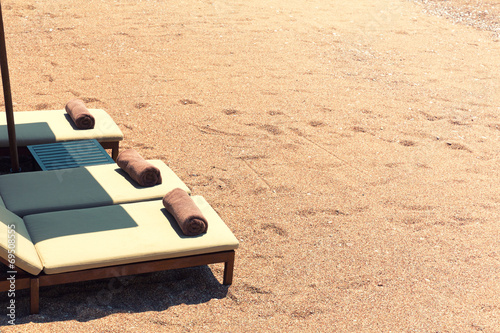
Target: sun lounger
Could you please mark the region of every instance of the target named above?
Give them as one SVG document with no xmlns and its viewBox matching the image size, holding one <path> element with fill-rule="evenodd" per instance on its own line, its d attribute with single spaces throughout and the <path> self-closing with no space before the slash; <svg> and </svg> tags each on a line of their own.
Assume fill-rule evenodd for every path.
<svg viewBox="0 0 500 333">
<path fill-rule="evenodd" d="M 159 199 L 174 188 L 181 188 L 190 193 L 189 189 L 171 169 L 160 160 L 148 160 L 155 166 L 159 168 L 163 179 L 163 183 L 150 187 L 141 187 L 134 181 L 121 169 L 115 164 L 108 164 L 47 171 L 42 171 L 0 175 L 0 196 L 6 208 L 21 217 L 26 215 L 61 210 L 93 207 L 141 201 Z"/>
<path fill-rule="evenodd" d="M 22 218 L 0 206 L 0 261 L 8 265 L 12 271 L 17 271 L 15 289 L 30 289 L 31 300 L 30 313 L 39 313 L 39 287 L 143 273 L 203 265 L 214 263 L 225 263 L 223 281 L 224 285 L 232 283 L 235 250 L 238 246 L 238 241 L 217 214 L 201 196 L 193 196 L 194 201 L 207 219 L 209 226 L 207 233 L 194 237 L 188 237 L 183 235 L 176 223 L 163 207 L 161 200 L 150 201 L 108 206 L 28 215 Z M 8 239 L 9 225 L 15 225 L 15 267 L 11 267 L 8 258 L 9 243 Z M 0 282 L 0 291 L 9 291 L 10 282 L 3 278 Z"/>
<path fill-rule="evenodd" d="M 95 119 L 95 127 L 92 129 L 77 129 L 73 122 L 65 110 L 20 111 L 14 113 L 17 143 L 21 147 L 31 145 L 51 143 L 65 141 L 69 141 L 89 139 L 96 139 L 106 149 L 111 149 L 113 158 L 115 161 L 119 150 L 119 141 L 123 140 L 123 134 L 117 125 L 109 115 L 104 110 L 98 109 L 89 109 Z M 0 147 L 9 147 L 9 142 L 5 112 L 0 112 Z"/>
</svg>

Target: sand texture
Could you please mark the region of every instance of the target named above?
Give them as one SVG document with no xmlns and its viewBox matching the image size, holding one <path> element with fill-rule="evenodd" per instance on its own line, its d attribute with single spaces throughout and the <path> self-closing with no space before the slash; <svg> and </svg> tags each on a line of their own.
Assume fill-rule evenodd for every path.
<svg viewBox="0 0 500 333">
<path fill-rule="evenodd" d="M 500 332 L 500 1 L 289 0 L 285 1 L 247 0 L 92 0 L 6 0 L 2 1 L 15 111 L 62 109 L 71 98 L 83 99 L 89 108 L 107 109 L 126 136 L 120 149 L 134 148 L 146 158 L 163 159 L 196 194 L 205 197 L 239 239 L 233 286 L 222 286 L 222 264 L 124 278 L 41 288 L 40 315 L 28 315 L 28 293 L 19 293 L 17 327 L 1 326 L 2 332 Z M 1 295 L 0 308 L 5 309 L 8 297 Z M 0 324 L 7 325 L 6 316 L 0 317 Z"/>
</svg>

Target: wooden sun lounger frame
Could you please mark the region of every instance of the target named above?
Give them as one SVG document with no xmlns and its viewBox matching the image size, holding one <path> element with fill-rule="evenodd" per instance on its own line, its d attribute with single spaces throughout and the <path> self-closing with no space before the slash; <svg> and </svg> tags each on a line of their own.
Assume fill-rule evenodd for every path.
<svg viewBox="0 0 500 333">
<path fill-rule="evenodd" d="M 16 275 L 15 284 L 16 290 L 26 289 L 30 289 L 30 313 L 35 314 L 39 313 L 39 288 L 45 286 L 50 286 L 78 282 L 102 279 L 162 271 L 174 269 L 193 267 L 217 263 L 224 263 L 223 285 L 228 285 L 232 284 L 235 254 L 234 250 L 211 253 L 160 260 L 105 267 L 78 271 L 55 274 L 49 274 L 41 273 L 35 276 L 16 267 Z M 0 282 L 0 292 L 10 291 L 10 282 L 3 278 Z M 4 259 L 0 257 L 0 261 L 8 266 L 8 262 Z"/>
</svg>

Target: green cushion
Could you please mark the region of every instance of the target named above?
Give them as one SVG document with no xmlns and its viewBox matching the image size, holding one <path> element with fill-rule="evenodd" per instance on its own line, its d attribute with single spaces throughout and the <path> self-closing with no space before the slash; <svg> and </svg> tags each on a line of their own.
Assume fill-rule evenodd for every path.
<svg viewBox="0 0 500 333">
<path fill-rule="evenodd" d="M 0 206 L 0 257 L 1 257 L 9 262 L 9 250 L 14 250 L 14 264 L 21 269 L 29 273 L 36 275 L 40 273 L 43 268 L 42 264 L 22 219 L 4 208 Z"/>
<path fill-rule="evenodd" d="M 0 175 L 0 195 L 9 210 L 22 217 L 29 214 L 69 209 L 82 208 L 157 199 L 162 197 L 171 190 L 178 187 L 190 192 L 188 188 L 172 170 L 160 160 L 149 160 L 152 164 L 159 168 L 162 176 L 162 184 L 151 187 L 141 187 L 134 181 L 121 169 L 115 164 L 108 164 L 66 169 Z"/>
<path fill-rule="evenodd" d="M 92 129 L 80 129 L 76 128 L 72 120 L 67 114 L 65 110 L 22 111 L 18 112 L 14 112 L 14 119 L 16 126 L 16 133 L 17 145 L 22 146 L 50 143 L 65 141 L 89 139 L 95 139 L 100 142 L 110 142 L 123 140 L 123 134 L 117 125 L 109 115 L 104 110 L 98 109 L 89 109 L 95 120 L 95 127 Z M 8 147 L 9 143 L 5 112 L 0 112 L 0 147 Z"/>
<path fill-rule="evenodd" d="M 168 214 L 159 200 L 76 210 L 55 212 L 25 216 L 24 220 L 43 264 L 45 273 L 52 274 L 109 266 L 216 252 L 236 249 L 239 242 L 217 214 L 201 196 L 193 196 L 194 200 L 208 221 L 208 233 L 193 237 L 184 236 L 173 218 Z"/>
</svg>

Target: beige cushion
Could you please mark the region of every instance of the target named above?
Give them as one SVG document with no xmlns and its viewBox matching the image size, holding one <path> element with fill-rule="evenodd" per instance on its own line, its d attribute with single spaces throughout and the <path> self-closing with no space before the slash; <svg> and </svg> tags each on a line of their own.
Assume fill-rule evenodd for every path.
<svg viewBox="0 0 500 333">
<path fill-rule="evenodd" d="M 188 188 L 171 169 L 159 160 L 150 160 L 152 164 L 159 168 L 162 176 L 162 184 L 151 187 L 141 187 L 134 181 L 121 169 L 115 164 L 108 164 L 66 169 L 0 175 L 0 195 L 8 209 L 21 217 L 30 214 L 68 209 L 83 208 L 156 199 L 161 198 L 172 189 L 179 187 L 189 192 Z"/>
<path fill-rule="evenodd" d="M 26 216 L 24 219 L 43 264 L 45 273 L 53 274 L 109 266 L 223 251 L 237 249 L 238 241 L 229 229 L 216 213 L 201 196 L 192 197 L 207 219 L 208 225 L 208 233 L 193 237 L 184 236 L 173 218 L 164 209 L 161 200 L 68 211 L 56 212 Z"/>
<path fill-rule="evenodd" d="M 123 134 L 111 117 L 104 110 L 98 109 L 89 109 L 95 119 L 95 127 L 92 129 L 80 129 L 76 128 L 73 122 L 65 110 L 26 111 L 14 112 L 14 119 L 16 126 L 17 145 L 22 146 L 86 139 L 95 139 L 101 142 L 118 141 L 123 140 Z M 8 147 L 9 145 L 6 117 L 4 112 L 0 112 L 0 147 Z"/>
<path fill-rule="evenodd" d="M 29 273 L 36 275 L 40 273 L 43 268 L 42 264 L 22 219 L 4 208 L 0 207 L 0 257 L 1 257 L 9 262 L 9 250 L 14 250 L 14 264 L 21 269 Z M 9 241 L 11 241 L 12 246 L 10 246 Z M 14 230 L 14 233 L 8 230 Z M 9 267 L 10 271 L 13 268 Z M 9 226 L 14 226 L 10 228 Z"/>
</svg>

